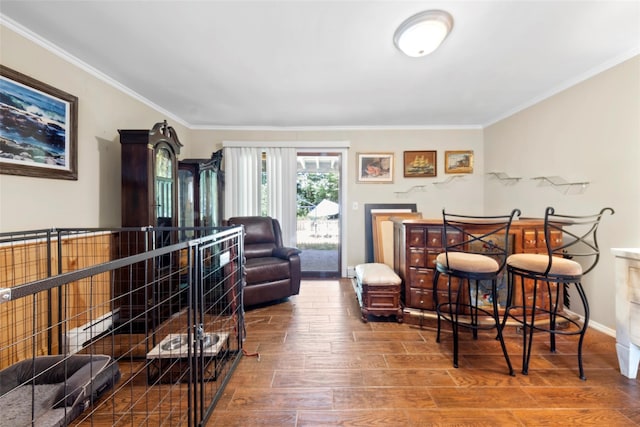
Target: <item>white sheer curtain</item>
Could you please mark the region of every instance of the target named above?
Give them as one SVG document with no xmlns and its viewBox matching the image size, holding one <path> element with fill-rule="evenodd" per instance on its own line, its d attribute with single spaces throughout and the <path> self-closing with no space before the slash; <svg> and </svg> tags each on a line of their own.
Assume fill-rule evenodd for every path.
<svg viewBox="0 0 640 427">
<path fill-rule="evenodd" d="M 261 165 L 262 149 L 251 147 L 225 147 L 223 153 L 224 159 L 225 189 L 224 218 L 230 218 L 236 216 L 250 216 L 261 215 Z"/>
<path fill-rule="evenodd" d="M 297 179 L 297 151 L 295 147 L 282 147 L 268 146 L 268 143 L 247 143 L 245 147 L 242 142 L 231 143 L 224 147 L 225 197 L 224 212 L 224 217 L 261 215 L 262 179 L 262 153 L 266 153 L 266 214 L 279 220 L 283 234 L 283 243 L 288 246 L 294 246 L 296 241 Z"/>
<path fill-rule="evenodd" d="M 297 152 L 295 148 L 285 147 L 269 147 L 264 150 L 266 154 L 267 194 L 267 215 L 278 219 L 282 228 L 284 244 L 286 246 L 295 246 L 296 242 L 296 226 L 297 220 L 296 216 L 297 204 Z"/>
</svg>

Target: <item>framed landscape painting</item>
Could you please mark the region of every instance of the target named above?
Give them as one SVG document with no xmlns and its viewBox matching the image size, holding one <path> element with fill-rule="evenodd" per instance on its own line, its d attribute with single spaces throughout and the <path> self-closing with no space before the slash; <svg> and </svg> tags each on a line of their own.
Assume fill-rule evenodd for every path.
<svg viewBox="0 0 640 427">
<path fill-rule="evenodd" d="M 445 151 L 445 173 L 473 173 L 473 164 L 474 156 L 473 151 Z"/>
<path fill-rule="evenodd" d="M 59 179 L 77 180 L 77 97 L 69 94 L 4 66 L 0 65 L 0 173 L 6 174 Z"/>
<path fill-rule="evenodd" d="M 404 151 L 404 177 L 437 177 L 437 151 Z"/>
</svg>

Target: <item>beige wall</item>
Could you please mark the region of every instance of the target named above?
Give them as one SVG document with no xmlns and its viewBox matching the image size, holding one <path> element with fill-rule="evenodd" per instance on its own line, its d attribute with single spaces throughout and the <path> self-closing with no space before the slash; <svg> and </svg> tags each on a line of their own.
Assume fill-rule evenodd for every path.
<svg viewBox="0 0 640 427">
<path fill-rule="evenodd" d="M 424 217 L 440 217 L 443 208 L 462 213 L 481 212 L 483 208 L 484 164 L 482 129 L 464 130 L 366 130 L 332 131 L 193 131 L 191 138 L 191 154 L 197 157 L 209 157 L 212 151 L 220 149 L 223 141 L 297 141 L 302 148 L 309 141 L 350 141 L 347 160 L 348 174 L 345 178 L 348 202 L 344 209 L 346 217 L 347 249 L 347 266 L 353 266 L 365 261 L 365 246 L 364 205 L 368 203 L 415 203 Z M 393 184 L 357 184 L 356 161 L 358 152 L 385 152 L 394 154 L 396 171 Z M 403 178 L 403 150 L 437 150 L 437 178 Z M 433 185 L 434 182 L 443 182 L 449 175 L 444 173 L 444 150 L 473 150 L 475 158 L 474 172 L 446 185 Z M 396 192 L 406 192 L 414 185 L 425 185 L 425 191 L 396 194 Z M 358 209 L 353 209 L 353 202 L 358 202 Z"/>
<path fill-rule="evenodd" d="M 520 206 L 524 215 L 539 216 L 547 204 L 574 212 L 589 212 L 607 205 L 616 209 L 616 215 L 605 222 L 602 231 L 603 259 L 600 266 L 587 280 L 587 291 L 592 302 L 592 319 L 610 328 L 614 328 L 613 270 L 609 247 L 639 246 L 640 178 L 637 166 L 640 154 L 640 61 L 637 57 L 485 129 L 434 130 L 221 131 L 189 130 L 163 112 L 149 106 L 7 28 L 0 25 L 0 63 L 77 96 L 79 100 L 79 180 L 69 181 L 0 175 L 0 232 L 51 227 L 120 226 L 120 151 L 117 128 L 147 128 L 165 118 L 174 126 L 185 146 L 180 157 L 207 157 L 226 140 L 275 141 L 349 141 L 347 188 L 347 264 L 354 265 L 365 260 L 363 207 L 365 203 L 416 203 L 426 217 L 438 217 L 443 206 L 452 211 L 493 213 Z M 393 152 L 397 158 L 394 184 L 356 184 L 355 155 L 359 152 Z M 429 179 L 409 179 L 402 176 L 402 153 L 406 150 L 438 150 L 438 177 Z M 443 168 L 444 150 L 475 150 L 475 172 L 445 187 L 431 184 L 446 179 Z M 552 188 L 539 186 L 528 178 L 541 175 L 561 175 L 568 179 L 591 181 L 584 194 L 566 195 Z M 514 186 L 506 186 L 485 175 L 490 171 L 501 171 L 524 178 Z M 427 191 L 395 195 L 423 183 Z M 353 202 L 358 202 L 359 209 L 353 210 Z"/>
<path fill-rule="evenodd" d="M 615 208 L 615 216 L 605 218 L 599 232 L 602 254 L 599 266 L 584 279 L 588 298 L 592 303 L 591 319 L 610 328 L 615 328 L 614 273 L 613 258 L 610 252 L 611 247 L 640 247 L 640 110 L 640 57 L 637 56 L 625 62 L 485 129 L 485 167 L 487 171 L 500 171 L 523 179 L 511 187 L 487 176 L 485 188 L 487 210 L 501 210 L 514 206 L 521 207 L 524 216 L 542 216 L 545 206 L 554 206 L 556 210 L 579 214 L 593 213 L 606 206 Z M 566 194 L 558 189 L 547 186 L 542 187 L 530 178 L 544 175 L 561 176 L 570 181 L 590 181 L 588 186 L 582 194 Z M 579 300 L 575 294 L 573 300 Z"/>
</svg>

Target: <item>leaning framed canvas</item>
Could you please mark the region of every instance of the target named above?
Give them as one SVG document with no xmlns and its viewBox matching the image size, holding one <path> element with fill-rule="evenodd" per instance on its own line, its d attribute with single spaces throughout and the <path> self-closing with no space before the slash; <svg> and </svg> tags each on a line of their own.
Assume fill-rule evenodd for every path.
<svg viewBox="0 0 640 427">
<path fill-rule="evenodd" d="M 0 173 L 6 174 L 61 179 L 77 180 L 77 97 L 55 88 L 4 66 L 0 65 Z"/>
<path fill-rule="evenodd" d="M 404 177 L 437 177 L 437 151 L 404 151 Z"/>
<path fill-rule="evenodd" d="M 358 182 L 363 183 L 393 183 L 394 165 L 394 153 L 357 153 L 357 164 Z"/>
<path fill-rule="evenodd" d="M 417 212 L 417 205 L 414 203 L 376 203 L 372 204 L 366 203 L 364 206 L 364 212 L 365 216 L 364 220 L 365 226 L 365 258 L 368 263 L 374 262 L 375 257 L 374 255 L 373 232 L 373 213 L 380 213 Z"/>
<path fill-rule="evenodd" d="M 473 173 L 473 164 L 474 156 L 473 151 L 467 150 L 469 151 L 445 151 L 445 173 Z"/>
<path fill-rule="evenodd" d="M 373 247 L 374 257 L 374 262 L 386 264 L 393 269 L 394 267 L 394 224 L 391 220 L 392 218 L 415 219 L 421 219 L 423 215 L 419 212 L 376 212 L 371 214 L 372 218 Z"/>
</svg>

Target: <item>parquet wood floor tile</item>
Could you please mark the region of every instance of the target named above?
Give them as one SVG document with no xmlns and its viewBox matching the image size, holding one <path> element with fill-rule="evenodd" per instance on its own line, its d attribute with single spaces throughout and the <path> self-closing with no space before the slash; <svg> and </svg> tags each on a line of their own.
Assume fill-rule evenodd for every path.
<svg viewBox="0 0 640 427">
<path fill-rule="evenodd" d="M 583 348 L 586 382 L 577 378 L 577 337 L 557 336 L 557 352 L 550 353 L 547 335 L 536 333 L 528 376 L 520 372 L 522 361 L 522 336 L 513 325 L 505 328 L 505 339 L 516 376 L 510 376 L 494 331 L 481 332 L 477 341 L 468 333 L 462 332 L 460 342 L 460 368 L 452 367 L 452 336 L 446 325 L 439 344 L 435 342 L 436 324 L 433 319 L 423 319 L 419 322 L 396 323 L 393 318 L 373 319 L 363 323 L 352 285 L 349 280 L 323 280 L 319 281 L 303 281 L 300 294 L 280 303 L 247 311 L 245 351 L 260 353 L 260 361 L 255 357 L 243 357 L 209 420 L 208 426 L 271 426 L 275 427 L 338 426 L 394 427 L 409 426 L 640 426 L 640 380 L 626 378 L 619 374 L 614 338 L 594 329 L 588 331 Z"/>
</svg>

